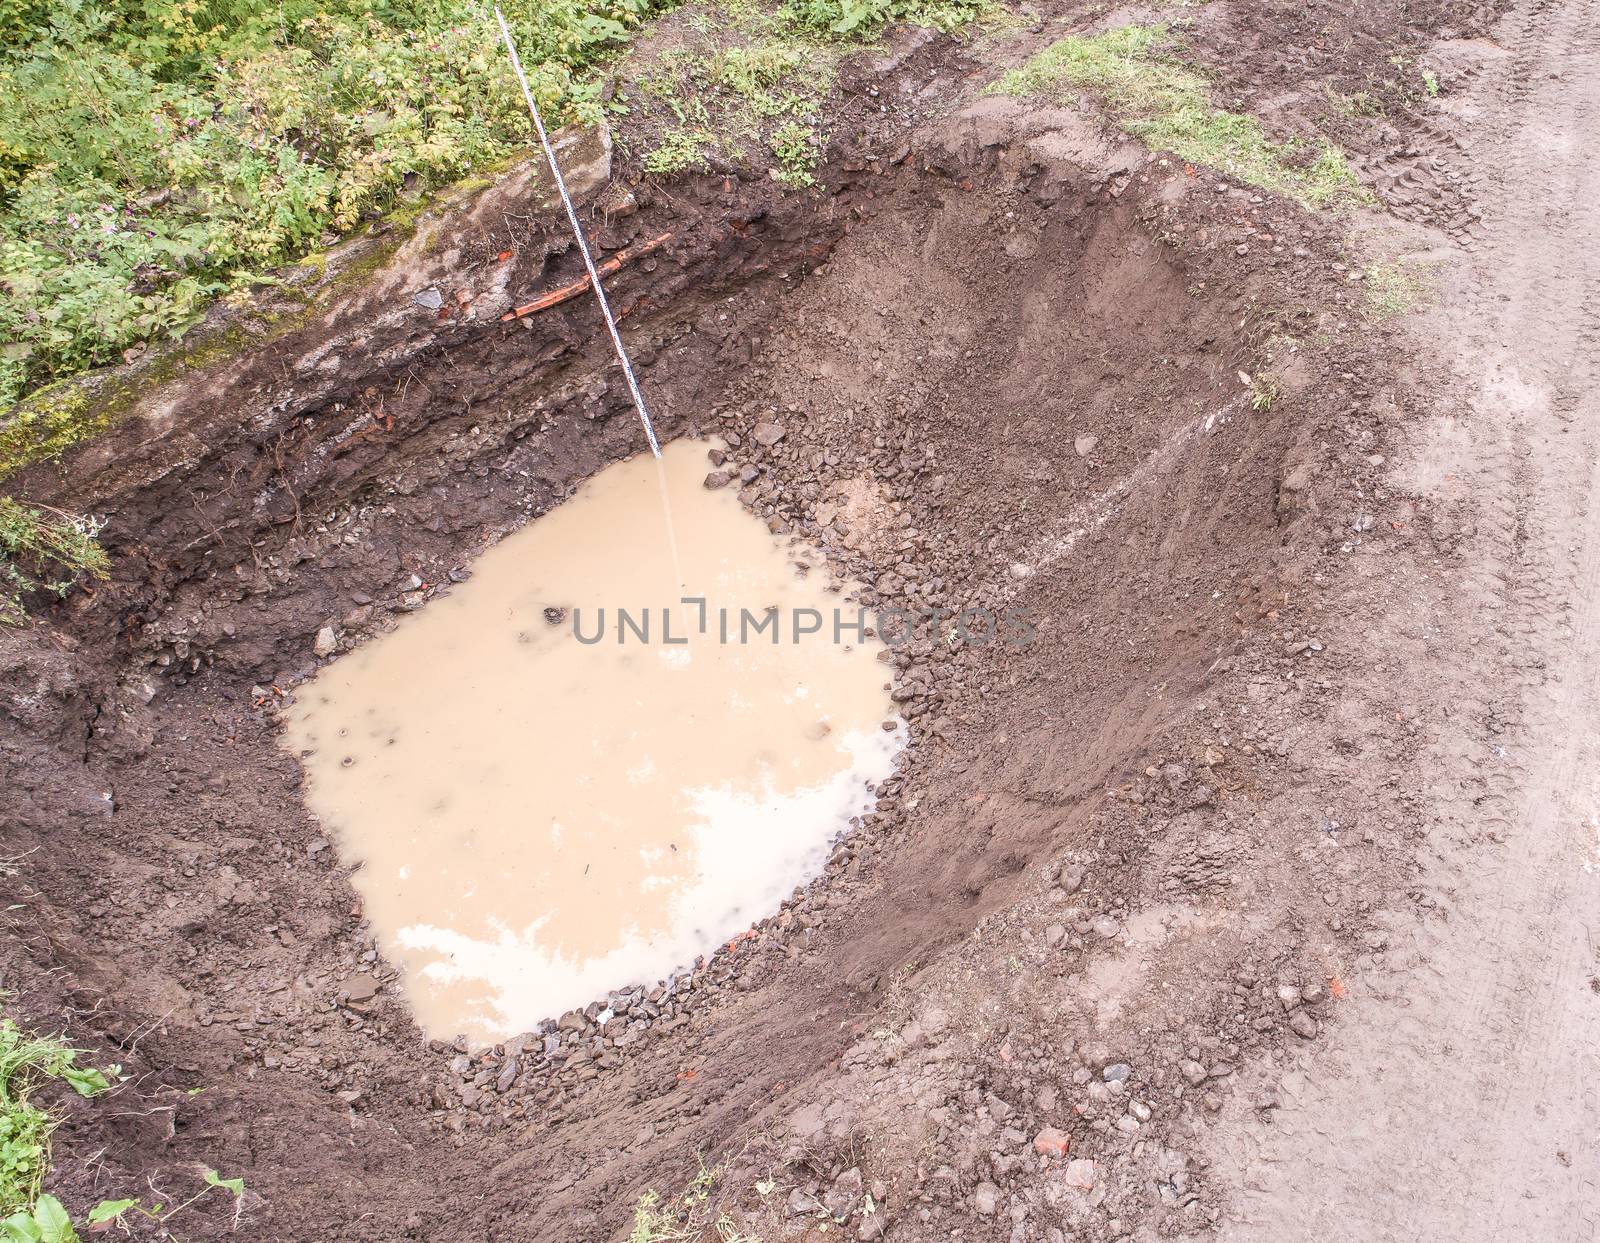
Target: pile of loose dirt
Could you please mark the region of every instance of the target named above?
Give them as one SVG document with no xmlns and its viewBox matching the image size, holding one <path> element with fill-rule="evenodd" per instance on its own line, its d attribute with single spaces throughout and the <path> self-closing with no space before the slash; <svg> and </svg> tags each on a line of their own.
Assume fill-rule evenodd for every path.
<svg viewBox="0 0 1600 1243">
<path fill-rule="evenodd" d="M 247 1176 L 252 1238 L 607 1238 L 619 1235 L 641 1190 L 684 1186 L 701 1159 L 720 1166 L 716 1201 L 772 1241 L 831 1215 L 860 1238 L 1096 1239 L 1203 1229 L 1222 1209 L 1198 1138 L 1219 1114 L 1276 1107 L 1250 1067 L 1321 1034 L 1349 974 L 1384 947 L 1370 913 L 1406 877 L 1417 827 L 1416 708 L 1380 681 L 1345 606 L 1349 565 L 1408 556 L 1382 462 L 1412 400 L 1378 367 L 1340 223 L 1122 141 L 1091 114 L 980 97 L 982 84 L 1064 29 L 1041 21 L 978 46 L 917 41 L 874 63 L 872 114 L 859 78 L 819 194 L 787 194 L 753 175 L 636 186 L 595 230 L 608 249 L 671 232 L 663 250 L 617 277 L 638 361 L 664 431 L 720 434 L 744 504 L 866 585 L 867 605 L 939 611 L 892 660 L 913 747 L 821 876 L 743 938 L 669 980 L 616 993 L 490 1049 L 422 1041 L 373 942 L 338 851 L 300 803 L 298 768 L 277 746 L 280 704 L 313 669 L 463 581 L 475 552 L 637 445 L 637 427 L 584 300 L 502 328 L 495 318 L 525 292 L 572 280 L 577 260 L 542 219 L 504 260 L 494 224 L 516 193 L 501 186 L 444 212 L 312 319 L 224 366 L 169 383 L 105 439 L 27 481 L 41 499 L 108 514 L 115 581 L 4 643 L 0 692 L 15 946 L 3 978 L 31 1014 L 133 1072 L 113 1112 L 78 1104 L 57 1143 L 69 1198 L 187 1185 L 196 1162 Z M 1328 6 L 1318 53 L 1282 57 L 1298 8 L 1239 3 L 1206 17 L 1196 46 L 1230 50 L 1254 26 L 1240 77 L 1281 86 L 1285 116 L 1328 75 L 1359 74 L 1382 39 L 1417 42 L 1436 26 L 1439 6 L 1383 4 L 1356 17 Z M 948 620 L 966 607 L 1025 617 L 1031 643 L 977 642 Z M 227 1210 L 200 1207 L 188 1236 L 228 1232 Z"/>
</svg>

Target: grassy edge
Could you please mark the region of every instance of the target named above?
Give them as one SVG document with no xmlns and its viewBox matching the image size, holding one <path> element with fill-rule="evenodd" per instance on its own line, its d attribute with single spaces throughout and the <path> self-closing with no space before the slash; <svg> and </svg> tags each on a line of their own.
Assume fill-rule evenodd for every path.
<svg viewBox="0 0 1600 1243">
<path fill-rule="evenodd" d="M 50 1081 L 63 1082 L 85 1097 L 94 1097 L 110 1091 L 113 1083 L 104 1072 L 78 1064 L 80 1051 L 58 1037 L 26 1034 L 10 1017 L 0 1018 L 0 1214 L 8 1215 L 0 1224 L 4 1231 L 17 1214 L 32 1215 L 41 1198 L 42 1185 L 50 1164 L 50 1137 L 60 1120 L 59 1115 L 36 1104 L 35 1094 Z M 113 1077 L 121 1069 L 111 1067 Z"/>
<path fill-rule="evenodd" d="M 1166 151 L 1187 162 L 1216 168 L 1241 181 L 1288 196 L 1310 210 L 1370 203 L 1371 195 L 1360 186 L 1342 150 L 1324 137 L 1314 144 L 1295 139 L 1274 142 L 1256 117 L 1215 107 L 1207 78 L 1172 54 L 1169 28 L 1163 23 L 1124 26 L 1092 36 L 1068 36 L 1040 52 L 990 85 L 987 93 L 1065 101 L 1078 91 L 1099 96 L 1116 123 L 1153 150 Z"/>
<path fill-rule="evenodd" d="M 40 1036 L 24 1032 L 10 1017 L 0 1017 L 0 1215 L 0 1239 L 7 1243 L 80 1243 L 81 1237 L 70 1213 L 57 1197 L 42 1191 L 51 1166 L 51 1135 L 61 1121 L 60 1113 L 36 1104 L 34 1094 L 51 1082 L 63 1083 L 85 1099 L 111 1093 L 122 1076 L 118 1064 L 100 1070 L 79 1063 L 80 1050 L 58 1035 Z M 136 1198 L 102 1200 L 89 1210 L 81 1224 L 93 1234 L 117 1225 L 127 1234 L 136 1218 L 155 1224 L 163 1237 L 173 1237 L 164 1223 L 218 1188 L 233 1194 L 235 1228 L 242 1210 L 245 1185 L 241 1178 L 222 1178 L 216 1170 L 203 1167 L 201 1187 L 179 1203 L 157 1201 L 147 1206 Z"/>
</svg>

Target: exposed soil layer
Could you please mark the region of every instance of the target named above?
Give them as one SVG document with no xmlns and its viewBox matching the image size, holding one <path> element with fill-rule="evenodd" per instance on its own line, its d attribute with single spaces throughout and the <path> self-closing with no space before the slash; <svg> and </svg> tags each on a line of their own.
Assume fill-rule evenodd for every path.
<svg viewBox="0 0 1600 1243">
<path fill-rule="evenodd" d="M 1397 375 L 1353 273 L 1348 226 L 1127 143 L 1092 114 L 981 96 L 981 86 L 1072 25 L 1073 5 L 1042 5 L 1047 17 L 972 45 L 917 37 L 845 74 L 824 192 L 791 194 L 752 172 L 653 186 L 622 170 L 591 202 L 597 239 L 608 249 L 673 234 L 611 286 L 664 432 L 724 435 L 746 505 L 820 547 L 889 607 L 1022 609 L 1036 631 L 1031 644 L 977 643 L 933 622 L 893 662 L 914 745 L 821 878 L 745 938 L 669 982 L 593 1005 L 490 1050 L 424 1042 L 375 950 L 339 852 L 301 806 L 298 768 L 278 747 L 278 707 L 305 675 L 469 574 L 474 553 L 640 442 L 587 299 L 502 327 L 501 310 L 577 275 L 554 219 L 522 216 L 522 175 L 449 205 L 320 311 L 231 362 L 170 381 L 101 440 L 22 481 L 35 499 L 105 514 L 115 579 L 0 640 L 10 952 L 2 979 L 25 1015 L 121 1062 L 134 1078 L 110 1103 L 74 1103 L 57 1140 L 59 1192 L 74 1206 L 150 1185 L 180 1195 L 207 1165 L 249 1181 L 240 1234 L 258 1239 L 603 1239 L 621 1235 L 642 1190 L 682 1188 L 703 1159 L 719 1168 L 714 1201 L 769 1239 L 803 1235 L 830 1214 L 860 1238 L 1106 1239 L 1205 1232 L 1227 1211 L 1230 1185 L 1209 1177 L 1209 1130 L 1272 1116 L 1284 1046 L 1317 1046 L 1343 994 L 1388 944 L 1374 916 L 1407 887 L 1431 822 L 1418 758 L 1439 721 L 1407 675 L 1407 647 L 1371 651 L 1370 613 L 1393 591 L 1443 611 L 1452 582 L 1423 568 L 1459 552 L 1475 505 L 1389 478 L 1389 460 L 1440 397 L 1422 376 Z M 1427 3 L 1308 7 L 1244 1 L 1208 6 L 1190 45 L 1284 133 L 1316 123 L 1325 85 L 1383 84 L 1381 64 L 1478 31 L 1490 11 Z M 1423 246 L 1473 238 L 1469 193 L 1407 149 L 1420 130 L 1397 96 L 1388 119 L 1343 135 Z M 235 1225 L 221 1197 L 190 1210 L 184 1237 L 223 1236 Z"/>
</svg>

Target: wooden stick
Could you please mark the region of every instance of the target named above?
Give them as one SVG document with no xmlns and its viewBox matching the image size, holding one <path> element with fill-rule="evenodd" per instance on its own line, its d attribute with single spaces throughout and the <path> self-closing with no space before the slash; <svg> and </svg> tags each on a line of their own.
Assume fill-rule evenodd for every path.
<svg viewBox="0 0 1600 1243">
<path fill-rule="evenodd" d="M 586 275 L 575 282 L 550 292 L 501 316 L 502 322 L 513 320 L 553 307 L 581 294 L 590 288 L 590 278 Z M 603 278 L 615 273 L 627 262 L 644 256 L 658 249 L 672 237 L 672 233 L 666 233 L 638 245 L 624 249 L 603 263 L 597 265 L 596 271 Z"/>
</svg>

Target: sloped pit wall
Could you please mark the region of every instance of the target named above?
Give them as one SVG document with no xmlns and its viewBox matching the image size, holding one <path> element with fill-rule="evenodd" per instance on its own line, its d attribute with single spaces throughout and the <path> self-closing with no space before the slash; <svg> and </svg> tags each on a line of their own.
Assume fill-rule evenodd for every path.
<svg viewBox="0 0 1600 1243">
<path fill-rule="evenodd" d="M 1278 467 L 1292 431 L 1250 414 L 1235 377 L 1247 350 L 1232 337 L 1250 303 L 1156 238 L 1165 182 L 1135 149 L 1107 140 L 1080 117 L 986 101 L 882 159 L 849 158 L 826 170 L 827 193 L 788 196 L 768 183 L 708 177 L 592 216 L 606 249 L 670 233 L 673 239 L 611 283 L 664 434 L 720 432 L 754 473 L 742 496 L 776 527 L 809 535 L 884 603 L 1025 608 L 1039 634 L 1027 647 L 957 643 L 934 625 L 895 655 L 897 691 L 917 739 L 909 765 L 816 887 L 763 926 L 744 958 L 720 954 L 610 1032 L 589 1016 L 472 1056 L 424 1046 L 374 952 L 333 850 L 297 802 L 298 772 L 276 746 L 273 705 L 300 675 L 448 587 L 480 548 L 643 442 L 589 299 L 501 326 L 503 309 L 579 274 L 550 219 L 504 234 L 527 192 L 515 178 L 456 204 L 303 324 L 143 398 L 106 436 L 24 482 L 37 500 L 106 515 L 114 581 L 67 604 L 46 628 L 4 636 L 5 810 L 19 853 L 48 840 L 28 878 L 37 931 L 17 972 L 35 1000 L 69 1006 L 126 1061 L 176 1087 L 211 1086 L 190 1160 L 251 1171 L 268 1194 L 270 1226 L 302 1238 L 367 1217 L 374 1238 L 397 1238 L 435 1189 L 497 1175 L 430 1237 L 578 1237 L 618 1225 L 640 1181 L 671 1181 L 698 1148 L 735 1141 L 770 1108 L 772 1081 L 801 1086 L 840 1053 L 853 1017 L 1015 895 L 1025 872 L 1087 829 L 1086 797 L 1124 774 L 1227 642 L 1209 587 L 1272 559 Z M 130 1123 L 109 1158 L 132 1178 L 167 1161 L 166 1136 Z M 690 1050 L 704 1089 L 667 1097 Z M 294 1129 L 256 1124 L 291 1110 Z"/>
</svg>

